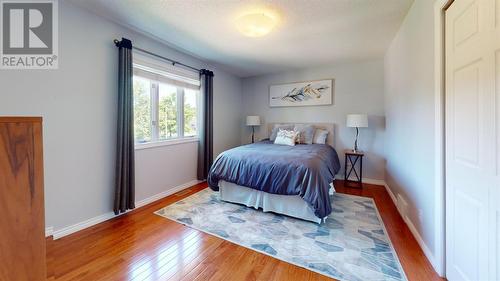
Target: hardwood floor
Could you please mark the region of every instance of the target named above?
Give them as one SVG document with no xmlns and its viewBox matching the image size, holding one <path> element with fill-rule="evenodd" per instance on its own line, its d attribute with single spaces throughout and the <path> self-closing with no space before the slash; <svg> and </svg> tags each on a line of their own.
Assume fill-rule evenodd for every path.
<svg viewBox="0 0 500 281">
<path fill-rule="evenodd" d="M 48 280 L 207 280 L 332 280 L 324 276 L 287 263 L 190 228 L 153 214 L 156 210 L 206 188 L 205 182 L 131 212 L 58 240 L 47 239 L 47 256 Z M 338 192 L 374 198 L 398 255 L 409 280 L 445 280 L 438 277 L 396 209 L 384 187 L 366 184 L 362 190 L 345 187 L 342 181 L 336 181 L 335 185 Z"/>
</svg>

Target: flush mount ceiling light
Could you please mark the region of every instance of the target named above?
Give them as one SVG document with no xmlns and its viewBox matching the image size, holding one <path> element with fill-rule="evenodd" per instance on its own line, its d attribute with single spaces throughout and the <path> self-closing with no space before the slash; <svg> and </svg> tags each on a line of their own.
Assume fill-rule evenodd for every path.
<svg viewBox="0 0 500 281">
<path fill-rule="evenodd" d="M 278 22 L 276 17 L 264 12 L 251 12 L 253 13 L 248 13 L 241 16 L 236 19 L 236 26 L 239 31 L 244 35 L 250 37 L 260 37 L 266 35 L 272 31 L 276 26 Z"/>
</svg>

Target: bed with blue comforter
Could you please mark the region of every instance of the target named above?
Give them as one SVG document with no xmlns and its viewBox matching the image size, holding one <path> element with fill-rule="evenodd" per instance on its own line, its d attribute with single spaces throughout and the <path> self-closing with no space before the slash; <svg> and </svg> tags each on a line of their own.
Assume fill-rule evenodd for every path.
<svg viewBox="0 0 500 281">
<path fill-rule="evenodd" d="M 269 141 L 262 141 L 253 144 L 245 145 L 228 150 L 220 154 L 214 162 L 208 176 L 208 183 L 211 189 L 218 191 L 218 184 L 221 180 L 272 194 L 287 195 L 298 195 L 309 205 L 318 218 L 323 218 L 332 213 L 329 194 L 329 188 L 340 168 L 339 158 L 334 148 L 326 144 L 294 145 L 296 146 L 279 145 Z"/>
</svg>

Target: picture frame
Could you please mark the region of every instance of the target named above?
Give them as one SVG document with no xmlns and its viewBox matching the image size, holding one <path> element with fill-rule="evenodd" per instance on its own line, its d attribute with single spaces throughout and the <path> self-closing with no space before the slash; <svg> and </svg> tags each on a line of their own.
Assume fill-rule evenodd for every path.
<svg viewBox="0 0 500 281">
<path fill-rule="evenodd" d="M 314 80 L 281 84 L 269 85 L 269 107 L 284 107 L 307 106 L 333 105 L 334 84 L 335 86 L 334 79 L 325 79 L 321 80 Z"/>
</svg>

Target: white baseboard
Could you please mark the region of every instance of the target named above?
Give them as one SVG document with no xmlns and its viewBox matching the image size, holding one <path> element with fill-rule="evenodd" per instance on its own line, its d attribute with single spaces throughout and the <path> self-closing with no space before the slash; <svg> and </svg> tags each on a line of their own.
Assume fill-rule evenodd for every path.
<svg viewBox="0 0 500 281">
<path fill-rule="evenodd" d="M 95 225 L 121 215 L 125 213 L 116 216 L 113 212 L 109 212 L 89 219 L 76 224 L 72 225 L 56 230 L 51 227 L 46 227 L 46 236 L 52 235 L 54 240 L 58 239 L 84 229 Z M 158 194 L 154 195 L 150 197 L 136 202 L 136 209 L 144 206 L 153 202 L 180 191 L 197 184 L 201 182 L 197 180 L 193 180 L 191 181 L 180 185 L 166 190 Z"/>
<path fill-rule="evenodd" d="M 426 256 L 436 272 L 440 275 L 440 268 L 438 264 L 437 265 L 436 260 L 432 252 L 427 246 L 418 232 L 418 231 L 412 222 L 407 216 L 405 220 L 405 221 L 409 228 L 415 238 Z"/>
<path fill-rule="evenodd" d="M 362 181 L 364 183 L 378 185 L 385 186 L 385 182 L 384 180 L 374 179 L 367 178 L 363 178 Z"/>
<path fill-rule="evenodd" d="M 136 202 L 135 205 L 136 208 L 139 208 L 148 204 L 166 197 L 180 191 L 195 185 L 201 182 L 202 181 L 197 180 L 193 180 L 191 181 L 180 185 L 157 194 L 145 199 Z"/>
<path fill-rule="evenodd" d="M 384 186 L 386 190 L 390 196 L 395 206 L 397 207 L 397 198 L 387 184 L 385 182 Z"/>
<path fill-rule="evenodd" d="M 367 178 L 362 178 L 362 182 L 364 183 L 378 185 L 384 186 L 385 185 L 385 181 L 383 180 Z M 337 174 L 335 178 L 338 180 L 344 180 L 344 175 L 342 174 Z"/>
<path fill-rule="evenodd" d="M 115 217 L 117 216 L 113 212 L 109 212 L 104 214 L 103 214 L 86 220 L 79 223 L 68 226 L 58 230 L 54 230 L 52 235 L 54 240 L 56 240 L 63 237 L 84 229 L 105 221 Z"/>
<path fill-rule="evenodd" d="M 53 235 L 53 227 L 46 227 L 45 230 L 45 237 L 49 237 Z"/>
<path fill-rule="evenodd" d="M 442 264 L 438 263 L 435 257 L 420 235 L 418 231 L 410 218 L 406 215 L 401 213 L 401 209 L 397 208 L 401 216 L 413 235 L 420 247 L 438 275 L 443 276 L 444 274 L 442 268 Z M 393 202 L 396 207 L 398 206 L 397 201 L 397 197 L 392 191 L 386 183 L 384 183 L 385 188 L 391 198 Z"/>
</svg>

